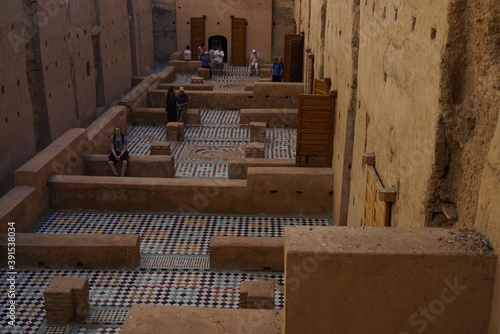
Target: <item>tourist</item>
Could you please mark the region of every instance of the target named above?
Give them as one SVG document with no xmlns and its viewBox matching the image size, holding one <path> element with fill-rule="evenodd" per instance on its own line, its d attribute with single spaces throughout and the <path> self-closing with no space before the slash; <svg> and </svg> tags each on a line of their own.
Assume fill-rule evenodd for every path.
<svg viewBox="0 0 500 334">
<path fill-rule="evenodd" d="M 211 61 L 213 64 L 214 60 L 214 54 L 216 50 L 215 44 L 214 46 L 213 44 L 209 51 L 210 62 Z"/>
<path fill-rule="evenodd" d="M 189 98 L 187 94 L 185 92 L 184 87 L 180 87 L 179 89 L 179 93 L 177 97 L 177 103 L 176 101 L 177 107 L 178 116 L 177 118 L 179 122 L 183 122 L 185 111 L 186 113 Z"/>
<path fill-rule="evenodd" d="M 274 62 L 272 66 L 272 81 L 275 82 L 280 82 L 282 81 L 283 71 L 283 67 L 282 63 L 280 63 L 277 57 L 274 57 L 273 60 Z"/>
<path fill-rule="evenodd" d="M 207 53 L 207 47 L 206 49 L 205 43 L 201 43 L 199 47 L 198 48 L 198 56 L 200 60 L 204 55 L 206 51 Z"/>
<path fill-rule="evenodd" d="M 225 55 L 220 46 L 219 46 L 217 50 L 217 51 L 214 52 L 214 64 L 216 65 L 217 71 L 221 74 L 223 70 L 224 65 L 223 60 L 224 62 L 224 57 Z"/>
<path fill-rule="evenodd" d="M 190 49 L 190 46 L 188 45 L 187 44 L 186 49 L 184 52 L 184 60 L 187 61 L 191 61 L 192 59 L 192 53 Z"/>
<path fill-rule="evenodd" d="M 129 155 L 127 149 L 128 141 L 125 135 L 123 135 L 120 127 L 116 126 L 114 130 L 114 135 L 110 137 L 110 150 L 111 152 L 108 157 L 109 162 L 108 163 L 114 176 L 118 176 L 118 172 L 115 165 L 119 159 L 122 163 L 121 176 L 124 176 L 126 171 L 129 158 Z"/>
<path fill-rule="evenodd" d="M 167 113 L 167 121 L 170 122 L 177 122 L 177 96 L 175 93 L 173 86 L 169 86 L 168 89 L 166 96 L 166 104 L 165 109 Z"/>
<path fill-rule="evenodd" d="M 212 70 L 210 65 L 211 63 L 210 56 L 208 51 L 205 51 L 201 58 L 202 68 L 208 68 L 210 72 L 209 79 L 211 79 L 211 74 Z"/>
<path fill-rule="evenodd" d="M 248 68 L 249 74 L 250 76 L 252 73 L 252 68 L 255 67 L 256 74 L 258 77 L 259 73 L 259 60 L 260 62 L 259 56 L 255 49 L 253 49 L 251 54 L 249 58 L 250 58 L 250 63 Z"/>
</svg>

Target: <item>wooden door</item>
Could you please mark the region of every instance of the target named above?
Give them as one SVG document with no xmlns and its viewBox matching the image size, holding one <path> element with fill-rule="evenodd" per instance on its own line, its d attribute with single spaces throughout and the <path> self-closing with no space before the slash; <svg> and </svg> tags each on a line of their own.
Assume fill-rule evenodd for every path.
<svg viewBox="0 0 500 334">
<path fill-rule="evenodd" d="M 335 106 L 337 91 L 333 91 L 328 95 L 299 95 L 298 106 L 298 119 L 297 138 L 296 161 L 296 166 L 301 167 L 332 167 L 334 125 L 335 117 Z"/>
<path fill-rule="evenodd" d="M 243 66 L 247 65 L 246 54 L 246 18 L 237 18 L 231 17 L 232 21 L 231 26 L 231 65 L 238 66 Z"/>
<path fill-rule="evenodd" d="M 315 79 L 314 82 L 314 94 L 323 95 L 328 95 L 330 91 L 331 85 L 331 79 L 327 77 L 328 78 L 320 79 Z"/>
<path fill-rule="evenodd" d="M 303 78 L 304 47 L 304 35 L 300 34 L 301 35 L 285 35 L 285 48 L 284 61 L 283 80 L 286 82 L 302 82 Z"/>
<path fill-rule="evenodd" d="M 201 43 L 205 43 L 205 17 L 196 18 L 192 17 L 190 25 L 191 25 L 191 42 L 192 60 L 199 60 L 198 48 Z"/>
</svg>

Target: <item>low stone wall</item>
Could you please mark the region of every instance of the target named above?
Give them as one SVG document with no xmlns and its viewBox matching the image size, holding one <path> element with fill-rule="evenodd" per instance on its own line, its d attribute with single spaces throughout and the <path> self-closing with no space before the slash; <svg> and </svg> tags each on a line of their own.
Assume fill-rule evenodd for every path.
<svg viewBox="0 0 500 334">
<path fill-rule="evenodd" d="M 169 66 L 174 66 L 177 72 L 185 73 L 189 73 L 196 74 L 199 67 L 200 69 L 201 65 L 201 61 L 197 61 L 195 60 L 191 61 L 177 60 L 170 60 L 169 62 Z"/>
<path fill-rule="evenodd" d="M 431 333 L 487 333 L 490 312 L 496 261 L 496 257 L 479 233 L 469 230 L 426 228 L 363 228 L 341 227 L 309 227 L 287 226 L 285 230 L 285 317 L 284 332 L 288 334 L 303 333 L 367 333 L 367 329 L 373 334 L 426 332 Z"/>
<path fill-rule="evenodd" d="M 50 234 L 16 233 L 16 268 L 36 268 L 73 269 L 83 268 L 90 269 L 134 270 L 139 261 L 140 257 L 140 248 L 139 235 L 127 234 Z M 7 236 L 4 235 L 0 240 L 0 249 L 2 254 L 7 254 Z M 7 267 L 7 255 L 0 260 L 3 268 Z"/>
<path fill-rule="evenodd" d="M 215 86 L 211 83 L 195 84 L 186 84 L 168 83 L 163 83 L 158 86 L 159 91 L 160 90 L 167 90 L 169 86 L 172 86 L 175 90 L 179 90 L 180 87 L 184 87 L 187 91 L 196 91 L 200 90 L 205 91 L 213 91 Z"/>
<path fill-rule="evenodd" d="M 174 159 L 172 156 L 162 155 L 136 155 L 130 156 L 130 160 L 127 167 L 126 176 L 135 177 L 160 177 L 171 178 L 175 177 L 175 170 Z M 113 175 L 108 164 L 108 155 L 92 155 L 84 155 L 84 174 L 92 176 L 113 176 Z"/>
<path fill-rule="evenodd" d="M 34 227 L 46 213 L 48 209 L 48 195 L 42 198 L 40 197 L 36 187 L 30 186 L 16 186 L 4 196 L 0 198 L 0 233 L 7 233 L 9 227 L 14 229 L 17 233 L 22 233 L 31 231 Z"/>
<path fill-rule="evenodd" d="M 104 154 L 107 153 L 110 147 L 109 139 L 114 133 L 114 129 L 116 126 L 120 126 L 123 132 L 126 133 L 127 127 L 127 108 L 124 106 L 112 106 L 87 128 L 88 140 L 92 149 L 86 153 Z"/>
<path fill-rule="evenodd" d="M 225 271 L 229 270 L 240 271 L 265 271 L 284 272 L 284 239 L 277 237 L 241 237 L 219 236 L 212 236 L 210 240 L 210 270 L 216 270 Z"/>
<path fill-rule="evenodd" d="M 278 109 L 274 108 L 272 109 L 240 109 L 240 124 L 248 124 L 251 122 L 263 122 L 267 123 L 267 126 L 271 128 L 283 127 L 292 128 L 297 128 L 297 109 Z"/>
<path fill-rule="evenodd" d="M 54 174 L 73 174 L 75 175 L 83 173 L 83 163 L 82 154 L 90 152 L 90 146 L 86 129 L 75 128 L 69 130 L 30 160 L 19 168 L 14 173 L 14 181 L 15 185 L 28 185 L 43 188 L 46 184 L 49 177 Z"/>
<path fill-rule="evenodd" d="M 283 315 L 281 310 L 230 309 L 193 307 L 187 307 L 156 305 L 137 304 L 133 305 L 121 330 L 121 334 L 156 333 L 183 334 L 194 333 L 212 334 L 221 333 L 239 333 L 272 334 L 283 333 L 282 328 L 282 321 Z"/>
<path fill-rule="evenodd" d="M 160 80 L 158 75 L 154 75 L 154 74 L 147 77 L 120 100 L 119 104 L 127 107 L 132 112 L 135 108 L 144 107 L 148 107 L 148 90 L 157 88 L 159 84 Z"/>
<path fill-rule="evenodd" d="M 168 121 L 167 113 L 165 108 L 136 108 L 133 112 L 129 113 L 128 118 L 128 123 L 135 125 L 165 125 Z"/>
<path fill-rule="evenodd" d="M 249 158 L 228 158 L 228 179 L 247 179 L 247 171 L 249 167 L 295 167 L 295 159 L 271 159 Z"/>
<path fill-rule="evenodd" d="M 163 83 L 167 83 L 171 82 L 175 80 L 176 72 L 176 68 L 173 66 L 166 66 L 163 70 L 158 73 L 159 80 L 160 84 Z"/>
<path fill-rule="evenodd" d="M 162 212 L 181 213 L 192 212 L 221 214 L 225 213 L 271 215 L 331 217 L 333 198 L 333 179 L 332 170 L 328 168 L 301 168 L 257 167 L 248 169 L 248 180 L 164 178 L 130 178 L 54 175 L 49 181 L 50 203 L 55 210 L 63 209 L 108 210 L 123 212 Z"/>
</svg>

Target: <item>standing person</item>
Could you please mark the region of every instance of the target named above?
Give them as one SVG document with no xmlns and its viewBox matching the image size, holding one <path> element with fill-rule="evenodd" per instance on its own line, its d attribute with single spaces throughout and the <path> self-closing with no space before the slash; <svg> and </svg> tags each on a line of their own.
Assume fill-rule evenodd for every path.
<svg viewBox="0 0 500 334">
<path fill-rule="evenodd" d="M 192 59 L 192 53 L 190 49 L 190 46 L 188 45 L 187 44 L 186 49 L 184 52 L 184 60 L 187 61 L 191 61 Z"/>
<path fill-rule="evenodd" d="M 127 138 L 123 135 L 120 127 L 116 126 L 114 130 L 114 135 L 110 137 L 109 141 L 110 143 L 110 150 L 111 152 L 108 157 L 108 163 L 114 175 L 118 177 L 118 172 L 115 165 L 119 159 L 122 163 L 121 176 L 124 176 L 127 168 L 129 158 L 128 149 L 127 151 L 128 142 Z"/>
<path fill-rule="evenodd" d="M 211 65 L 210 67 L 211 62 L 208 51 L 205 51 L 201 58 L 202 68 L 208 68 L 209 70 L 210 76 L 209 74 L 209 79 L 211 79 L 212 72 Z"/>
<path fill-rule="evenodd" d="M 179 90 L 179 94 L 177 97 L 177 102 L 176 100 L 178 115 L 178 122 L 183 122 L 184 115 L 187 109 L 187 105 L 189 98 L 187 94 L 185 94 L 185 92 L 184 87 L 180 87 Z"/>
<path fill-rule="evenodd" d="M 258 54 L 255 49 L 253 49 L 251 54 L 249 58 L 250 58 L 250 61 L 248 69 L 249 73 L 250 76 L 252 72 L 252 67 L 255 67 L 255 70 L 258 77 L 259 75 L 259 64 L 260 58 Z"/>
<path fill-rule="evenodd" d="M 280 82 L 283 80 L 281 80 L 283 73 L 283 65 L 279 62 L 277 57 L 275 57 L 273 58 L 274 62 L 272 66 L 272 82 Z"/>
<path fill-rule="evenodd" d="M 209 56 L 212 63 L 214 62 L 214 54 L 216 50 L 215 44 L 213 44 L 209 51 Z"/>
<path fill-rule="evenodd" d="M 198 56 L 200 60 L 201 60 L 201 59 L 207 50 L 206 45 L 205 47 L 205 43 L 201 43 L 199 47 L 198 48 Z"/>
<path fill-rule="evenodd" d="M 225 55 L 220 46 L 219 46 L 217 50 L 217 51 L 214 52 L 214 62 L 220 75 L 222 73 L 224 64 L 223 65 L 224 57 Z"/>
<path fill-rule="evenodd" d="M 167 118 L 168 122 L 177 122 L 177 96 L 174 91 L 173 86 L 169 86 L 168 89 L 166 96 L 166 105 L 165 109 L 167 113 Z"/>
</svg>

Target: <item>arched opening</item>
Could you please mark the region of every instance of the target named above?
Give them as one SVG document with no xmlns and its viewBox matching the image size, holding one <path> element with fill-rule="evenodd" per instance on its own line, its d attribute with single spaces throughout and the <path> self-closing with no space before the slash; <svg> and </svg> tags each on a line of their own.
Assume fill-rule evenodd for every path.
<svg viewBox="0 0 500 334">
<path fill-rule="evenodd" d="M 208 47 L 217 49 L 220 46 L 225 55 L 224 60 L 224 62 L 227 62 L 228 53 L 227 42 L 227 38 L 221 35 L 215 35 L 208 38 Z"/>
</svg>

